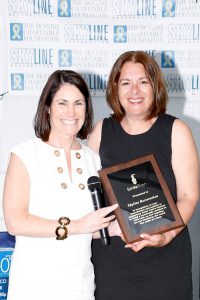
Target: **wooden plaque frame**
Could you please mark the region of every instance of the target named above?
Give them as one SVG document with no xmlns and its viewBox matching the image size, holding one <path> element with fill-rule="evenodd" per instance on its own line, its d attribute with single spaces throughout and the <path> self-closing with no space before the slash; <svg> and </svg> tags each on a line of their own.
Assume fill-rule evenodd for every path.
<svg viewBox="0 0 200 300">
<path fill-rule="evenodd" d="M 153 154 L 145 156 L 98 171 L 101 181 L 109 200 L 110 204 L 118 203 L 119 207 L 114 211 L 126 243 L 132 243 L 141 240 L 140 235 L 143 232 L 151 234 L 156 234 L 161 233 L 185 226 L 174 200 Z"/>
</svg>

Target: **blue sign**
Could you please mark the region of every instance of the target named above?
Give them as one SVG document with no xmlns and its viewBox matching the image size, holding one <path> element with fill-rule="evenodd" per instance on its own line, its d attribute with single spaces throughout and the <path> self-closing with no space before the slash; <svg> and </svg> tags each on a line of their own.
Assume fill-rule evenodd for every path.
<svg viewBox="0 0 200 300">
<path fill-rule="evenodd" d="M 9 279 L 9 274 L 11 262 L 11 258 L 13 253 L 13 249 L 8 250 L 8 249 L 3 250 L 3 248 L 1 249 L 0 247 L 0 300 L 2 299 L 6 300 L 7 298 L 8 287 Z"/>
<path fill-rule="evenodd" d="M 11 261 L 12 253 L 13 255 L 13 250 L 6 250 L 0 249 L 0 278 L 3 277 L 8 277 L 9 275 Z"/>
<path fill-rule="evenodd" d="M 0 300 L 5 300 L 7 299 L 7 295 L 9 280 L 9 274 L 11 262 L 11 259 L 13 252 L 15 244 L 15 237 L 11 235 L 7 232 L 0 232 Z"/>
<path fill-rule="evenodd" d="M 8 277 L 0 277 L 0 300 L 4 300 L 2 299 L 6 300 L 7 298 L 8 287 L 9 279 Z"/>
</svg>

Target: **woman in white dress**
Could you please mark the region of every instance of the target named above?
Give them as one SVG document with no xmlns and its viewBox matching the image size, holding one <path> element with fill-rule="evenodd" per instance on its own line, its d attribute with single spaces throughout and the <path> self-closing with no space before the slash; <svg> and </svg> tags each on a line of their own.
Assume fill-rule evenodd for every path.
<svg viewBox="0 0 200 300">
<path fill-rule="evenodd" d="M 94 300 L 94 273 L 91 261 L 91 243 L 93 232 L 97 238 L 99 230 L 108 226 L 114 216 L 106 216 L 117 207 L 113 206 L 94 211 L 91 196 L 87 186 L 87 181 L 90 176 L 97 176 L 97 171 L 100 167 L 100 161 L 98 155 L 85 145 L 80 143 L 79 139 L 85 139 L 92 128 L 93 113 L 90 94 L 86 84 L 80 75 L 75 72 L 66 70 L 62 71 L 58 70 L 50 76 L 41 94 L 34 122 L 34 128 L 37 137 L 15 146 L 12 150 L 5 181 L 3 205 L 6 224 L 9 233 L 16 236 L 16 244 L 11 266 L 9 281 L 8 300 L 56 300 Z"/>
</svg>

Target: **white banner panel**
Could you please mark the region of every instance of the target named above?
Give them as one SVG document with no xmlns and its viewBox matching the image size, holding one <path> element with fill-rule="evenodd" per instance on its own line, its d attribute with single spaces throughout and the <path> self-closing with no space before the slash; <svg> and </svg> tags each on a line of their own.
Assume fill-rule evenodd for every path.
<svg viewBox="0 0 200 300">
<path fill-rule="evenodd" d="M 106 85 L 109 72 L 114 61 L 120 53 L 130 50 L 145 50 L 155 57 L 163 71 L 169 92 L 169 96 L 176 97 L 186 96 L 193 97 L 200 96 L 200 3 L 195 0 L 105 0 L 79 0 L 75 1 L 67 0 L 8 0 L 7 5 L 7 30 L 9 38 L 7 42 L 9 71 L 7 79 L 10 93 L 14 95 L 39 95 L 50 73 L 57 69 L 72 69 L 81 73 L 87 82 L 93 95 L 100 96 L 104 95 Z"/>
</svg>

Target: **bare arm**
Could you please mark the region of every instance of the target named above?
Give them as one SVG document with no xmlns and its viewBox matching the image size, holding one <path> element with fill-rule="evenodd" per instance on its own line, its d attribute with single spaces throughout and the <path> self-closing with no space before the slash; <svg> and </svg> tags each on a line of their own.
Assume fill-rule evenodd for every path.
<svg viewBox="0 0 200 300">
<path fill-rule="evenodd" d="M 15 235 L 19 235 L 33 237 L 51 237 L 55 236 L 55 229 L 59 226 L 57 220 L 53 220 L 45 219 L 29 213 L 30 178 L 27 171 L 21 160 L 16 155 L 12 154 L 10 160 L 5 180 L 3 202 L 3 208 L 6 225 L 9 233 Z M 69 234 L 74 234 L 89 233 L 97 231 L 108 226 L 113 217 L 105 217 L 117 207 L 111 206 L 88 214 L 80 219 L 71 221 L 71 223 L 67 226 Z"/>
<path fill-rule="evenodd" d="M 99 153 L 99 150 L 101 139 L 102 125 L 103 121 L 99 121 L 95 126 L 93 130 L 88 139 L 87 144 L 88 146 L 98 153 Z"/>
<path fill-rule="evenodd" d="M 187 125 L 183 122 L 177 119 L 174 123 L 172 133 L 172 167 L 175 175 L 177 188 L 177 206 L 184 222 L 187 225 L 191 218 L 194 212 L 196 206 L 199 199 L 199 160 L 197 151 L 193 137 L 191 132 Z M 126 247 L 130 248 L 134 251 L 137 252 L 146 247 L 159 247 L 164 246 L 171 242 L 173 238 L 172 232 L 167 232 L 160 235 L 153 235 L 143 234 L 140 236 L 144 239 L 134 244 L 127 245 Z M 174 231 L 176 235 L 180 233 L 184 228 L 179 228 Z"/>
<path fill-rule="evenodd" d="M 172 135 L 172 165 L 176 180 L 177 188 L 177 205 L 181 215 L 185 224 L 188 224 L 192 216 L 196 206 L 199 199 L 199 160 L 194 140 L 191 132 L 187 125 L 180 120 L 176 120 L 174 124 Z M 180 228 L 177 232 L 180 232 Z"/>
</svg>

